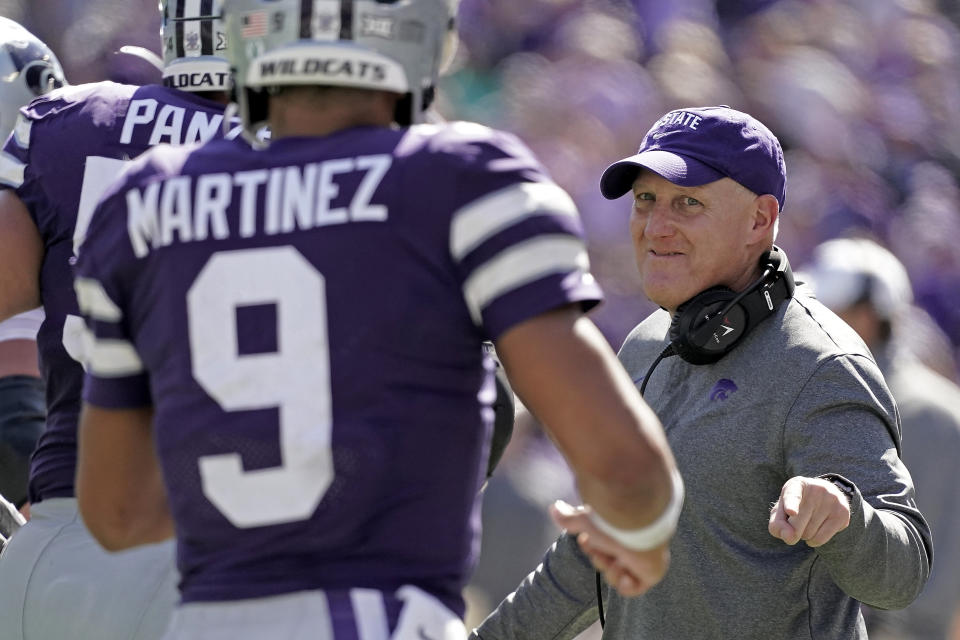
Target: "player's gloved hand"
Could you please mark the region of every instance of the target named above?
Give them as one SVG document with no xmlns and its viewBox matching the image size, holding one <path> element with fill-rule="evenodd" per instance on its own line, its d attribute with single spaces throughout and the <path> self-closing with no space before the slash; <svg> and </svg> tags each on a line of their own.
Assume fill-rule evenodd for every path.
<svg viewBox="0 0 960 640">
<path fill-rule="evenodd" d="M 834 483 L 827 479 L 797 476 L 788 480 L 783 486 L 779 499 L 772 508 L 768 528 L 770 534 L 792 546 L 803 539 L 809 547 L 818 547 L 829 541 L 834 535 L 848 526 L 850 521 L 850 505 L 847 497 Z"/>
<path fill-rule="evenodd" d="M 650 550 L 640 551 L 627 548 L 599 529 L 591 518 L 589 505 L 574 507 L 562 501 L 557 501 L 551 508 L 551 516 L 555 522 L 577 538 L 578 544 L 607 582 L 624 597 L 641 595 L 659 582 L 665 575 L 670 562 L 669 541 L 660 546 Z"/>
</svg>

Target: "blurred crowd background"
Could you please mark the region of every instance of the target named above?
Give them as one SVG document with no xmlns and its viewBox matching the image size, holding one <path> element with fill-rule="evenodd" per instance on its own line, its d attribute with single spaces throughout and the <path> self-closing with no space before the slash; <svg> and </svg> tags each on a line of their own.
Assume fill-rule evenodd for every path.
<svg viewBox="0 0 960 640">
<path fill-rule="evenodd" d="M 599 195 L 597 180 L 607 164 L 634 153 L 648 127 L 668 109 L 724 103 L 757 116 L 778 135 L 786 151 L 788 187 L 779 240 L 795 267 L 802 266 L 818 243 L 840 235 L 868 235 L 890 248 L 907 267 L 917 302 L 911 341 L 927 363 L 956 381 L 960 325 L 960 125 L 960 2 L 947 0 L 461 0 L 461 45 L 439 96 L 439 111 L 448 118 L 470 120 L 513 131 L 532 147 L 556 181 L 571 193 L 582 211 L 594 270 L 608 298 L 592 315 L 614 348 L 652 308 L 640 291 L 627 229 L 630 199 L 608 202 Z M 514 441 L 486 494 L 484 553 L 471 594 L 474 619 L 501 600 L 534 565 L 558 532 L 545 517 L 546 505 L 559 496 L 572 499 L 573 485 L 561 459 L 528 415 L 521 412 Z M 115 52 L 123 45 L 137 45 L 159 52 L 158 0 L 0 0 L 0 14 L 20 21 L 55 49 L 71 83 L 108 79 L 136 83 L 156 82 L 159 74 L 145 61 Z"/>
</svg>

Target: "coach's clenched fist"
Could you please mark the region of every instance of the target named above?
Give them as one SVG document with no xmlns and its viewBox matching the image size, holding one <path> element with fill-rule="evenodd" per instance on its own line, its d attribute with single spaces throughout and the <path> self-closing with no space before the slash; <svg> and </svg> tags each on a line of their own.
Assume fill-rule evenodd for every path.
<svg viewBox="0 0 960 640">
<path fill-rule="evenodd" d="M 850 520 L 850 506 L 847 496 L 832 481 L 822 478 L 795 476 L 784 484 L 779 498 L 772 508 L 768 528 L 770 534 L 791 545 L 803 540 L 811 547 L 817 547 L 826 543 L 837 533 L 848 527 Z"/>
</svg>

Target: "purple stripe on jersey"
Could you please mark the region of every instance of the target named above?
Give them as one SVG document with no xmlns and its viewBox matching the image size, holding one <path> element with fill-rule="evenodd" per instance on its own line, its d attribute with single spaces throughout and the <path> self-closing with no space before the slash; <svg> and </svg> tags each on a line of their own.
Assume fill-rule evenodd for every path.
<svg viewBox="0 0 960 640">
<path fill-rule="evenodd" d="M 354 40 L 354 0 L 340 0 L 340 29 L 339 38 L 342 40 Z"/>
<path fill-rule="evenodd" d="M 175 22 L 174 26 L 175 30 L 175 51 L 176 57 L 181 58 L 185 56 L 184 39 L 184 35 L 185 28 L 183 19 L 185 11 L 186 0 L 182 0 L 176 3 L 175 18 Z"/>
<path fill-rule="evenodd" d="M 370 612 L 357 609 L 351 597 L 351 590 L 324 590 L 327 601 L 334 633 L 334 640 L 363 640 L 360 636 L 358 621 L 370 618 Z M 386 618 L 384 621 L 389 632 L 394 633 L 402 611 L 406 603 L 391 592 L 385 591 L 374 591 L 374 597 L 380 598 Z"/>
<path fill-rule="evenodd" d="M 313 0 L 300 0 L 300 38 L 304 39 L 308 39 L 312 37 L 311 28 L 313 21 L 313 16 L 314 4 Z"/>
<path fill-rule="evenodd" d="M 544 210 L 541 214 L 531 216 L 501 230 L 483 242 L 463 257 L 460 263 L 462 269 L 468 273 L 480 267 L 503 250 L 515 244 L 520 240 L 529 238 L 539 233 L 548 234 L 567 234 L 571 236 L 581 236 L 584 232 L 579 219 L 564 216 L 552 215 L 550 211 Z"/>
<path fill-rule="evenodd" d="M 201 41 L 201 55 L 215 55 L 215 49 L 216 45 L 215 40 L 216 35 L 214 31 L 214 21 L 209 19 L 200 21 Z M 201 0 L 200 11 L 200 16 L 209 16 L 213 15 L 213 0 Z"/>
<path fill-rule="evenodd" d="M 121 380 L 117 380 L 115 384 L 107 386 L 102 378 L 88 378 L 84 392 L 86 398 L 89 403 L 104 408 L 125 408 L 116 402 L 118 389 L 125 388 L 126 408 L 152 406 L 152 398 L 148 388 L 149 379 L 147 374 L 134 377 L 126 377 Z"/>
<path fill-rule="evenodd" d="M 492 340 L 497 339 L 516 322 L 515 310 L 518 304 L 527 309 L 539 309 L 545 311 L 569 304 L 578 304 L 584 313 L 597 305 L 602 298 L 602 292 L 593 275 L 575 272 L 563 274 L 551 274 L 514 290 L 492 301 L 485 309 L 483 315 L 484 324 Z"/>
<path fill-rule="evenodd" d="M 356 625 L 354 609 L 351 601 L 349 591 L 335 590 L 327 590 L 326 594 L 335 640 L 360 640 Z"/>
</svg>

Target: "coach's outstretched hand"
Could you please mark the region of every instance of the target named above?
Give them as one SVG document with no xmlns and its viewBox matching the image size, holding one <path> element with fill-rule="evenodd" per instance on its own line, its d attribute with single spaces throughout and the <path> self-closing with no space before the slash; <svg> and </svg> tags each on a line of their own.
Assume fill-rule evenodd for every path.
<svg viewBox="0 0 960 640">
<path fill-rule="evenodd" d="M 772 508 L 768 528 L 770 534 L 792 546 L 803 539 L 809 547 L 818 547 L 829 541 L 834 535 L 848 526 L 850 521 L 850 507 L 848 499 L 840 489 L 827 479 L 797 476 L 790 479 L 784 484 L 779 498 Z"/>
<path fill-rule="evenodd" d="M 629 597 L 641 595 L 662 580 L 668 568 L 670 558 L 669 541 L 659 547 L 645 551 L 632 550 L 624 546 L 599 529 L 590 517 L 590 507 L 584 506 L 574 507 L 562 501 L 557 501 L 550 508 L 552 519 L 570 534 L 576 536 L 578 544 L 607 582 L 624 597 Z"/>
</svg>

